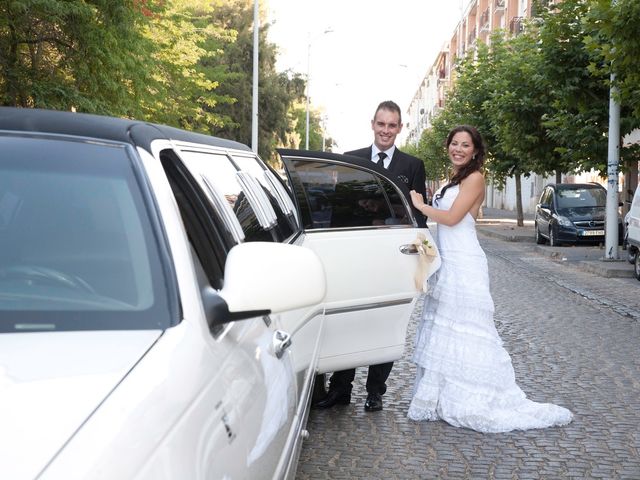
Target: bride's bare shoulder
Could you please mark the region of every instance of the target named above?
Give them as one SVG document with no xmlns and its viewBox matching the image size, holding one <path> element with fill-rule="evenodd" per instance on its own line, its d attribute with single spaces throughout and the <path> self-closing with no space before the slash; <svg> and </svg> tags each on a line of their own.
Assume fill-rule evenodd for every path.
<svg viewBox="0 0 640 480">
<path fill-rule="evenodd" d="M 483 175 L 480 171 L 475 171 L 470 174 L 461 182 L 461 186 L 464 186 L 472 188 L 485 188 L 485 179 Z"/>
</svg>

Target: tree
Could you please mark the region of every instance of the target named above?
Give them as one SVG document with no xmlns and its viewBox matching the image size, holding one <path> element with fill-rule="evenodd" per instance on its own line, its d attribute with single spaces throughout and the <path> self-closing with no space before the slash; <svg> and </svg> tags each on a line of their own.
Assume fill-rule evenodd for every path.
<svg viewBox="0 0 640 480">
<path fill-rule="evenodd" d="M 455 122 L 450 121 L 449 111 L 445 109 L 433 118 L 431 128 L 424 130 L 419 141 L 417 146 L 412 148 L 404 147 L 411 154 L 421 159 L 424 163 L 427 180 L 432 183 L 431 188 L 435 189 L 437 181 L 447 178 L 450 168 L 450 161 L 447 154 L 445 143 L 448 132 Z"/>
<path fill-rule="evenodd" d="M 225 44 L 221 55 L 208 58 L 205 63 L 208 68 L 222 72 L 227 78 L 216 88 L 219 94 L 231 100 L 211 107 L 224 119 L 223 124 L 214 126 L 210 133 L 247 144 L 251 144 L 252 118 L 252 81 L 253 45 L 253 0 L 218 0 L 217 5 L 208 21 L 235 33 L 234 41 Z M 279 144 L 285 145 L 291 140 L 296 118 L 292 110 L 294 102 L 303 98 L 305 82 L 299 75 L 290 76 L 286 73 L 276 73 L 275 68 L 277 50 L 275 45 L 267 42 L 268 23 L 261 21 L 259 40 L 259 121 L 258 136 L 259 152 L 264 159 L 273 160 L 275 147 Z"/>
<path fill-rule="evenodd" d="M 640 127 L 640 58 L 637 51 L 640 46 L 640 5 L 637 1 L 621 0 L 613 1 L 593 1 L 584 19 L 586 34 L 584 42 L 592 57 L 589 69 L 592 74 L 601 78 L 608 78 L 610 72 L 615 73 L 615 85 L 618 91 L 617 99 L 621 104 L 621 135 Z M 626 184 L 627 198 L 629 202 L 637 185 L 638 165 L 640 158 L 640 145 L 632 145 L 621 149 L 620 154 L 623 168 L 629 175 Z"/>
<path fill-rule="evenodd" d="M 607 144 L 609 99 L 607 80 L 608 74 L 599 73 L 595 74 L 589 67 L 595 59 L 585 46 L 585 39 L 591 34 L 586 29 L 584 20 L 591 3 L 580 0 L 564 0 L 563 2 L 540 9 L 540 29 L 539 33 L 541 53 L 543 57 L 542 72 L 550 88 L 548 112 L 542 117 L 549 136 L 558 144 L 557 151 L 562 159 L 560 164 L 565 172 L 579 170 L 596 169 L 606 173 Z"/>
<path fill-rule="evenodd" d="M 591 72 L 600 77 L 605 76 L 611 71 L 616 74 L 616 85 L 619 90 L 619 101 L 630 108 L 633 117 L 632 128 L 637 128 L 640 118 L 640 57 L 638 53 L 640 46 L 640 3 L 635 0 L 592 0 L 583 21 L 586 34 L 584 41 L 590 52 L 595 56 L 590 65 Z"/>
<path fill-rule="evenodd" d="M 152 82 L 150 99 L 141 99 L 147 119 L 181 128 L 208 133 L 214 128 L 223 126 L 228 120 L 219 110 L 219 105 L 234 101 L 218 89 L 223 81 L 230 81 L 229 76 L 221 69 L 212 66 L 217 58 L 221 58 L 224 47 L 235 40 L 235 32 L 224 26 L 210 20 L 220 6 L 222 1 L 184 0 L 168 0 L 159 4 L 164 6 L 163 11 L 149 17 L 148 23 L 143 26 L 144 35 L 154 46 L 148 75 Z"/>
<path fill-rule="evenodd" d="M 123 0 L 70 0 L 63 2 L 52 0 L 15 0 L 0 3 L 0 102 L 4 105 L 69 110 L 73 108 L 87 112 L 122 115 L 141 115 L 140 98 L 149 98 L 148 58 L 153 46 L 138 30 L 147 20 L 146 14 L 152 13 L 129 1 Z"/>
</svg>

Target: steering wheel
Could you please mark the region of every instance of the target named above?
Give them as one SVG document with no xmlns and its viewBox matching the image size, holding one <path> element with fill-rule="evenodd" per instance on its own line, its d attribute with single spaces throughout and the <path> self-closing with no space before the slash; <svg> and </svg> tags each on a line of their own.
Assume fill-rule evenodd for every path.
<svg viewBox="0 0 640 480">
<path fill-rule="evenodd" d="M 47 267 L 27 265 L 17 265 L 13 266 L 0 268 L 0 281 L 7 280 L 17 280 L 29 285 L 34 284 L 50 285 L 59 287 L 63 287 L 87 293 L 96 294 L 95 290 L 85 281 L 81 278 L 75 275 L 66 273 Z"/>
</svg>

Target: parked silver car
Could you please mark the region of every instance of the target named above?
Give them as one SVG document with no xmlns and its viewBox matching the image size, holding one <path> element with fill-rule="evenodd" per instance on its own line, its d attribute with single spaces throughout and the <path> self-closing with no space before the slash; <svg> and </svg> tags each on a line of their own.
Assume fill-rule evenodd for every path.
<svg viewBox="0 0 640 480">
<path fill-rule="evenodd" d="M 294 476 L 315 373 L 394 360 L 402 355 L 408 319 L 416 296 L 413 274 L 418 262 L 415 250 L 408 247 L 420 232 L 430 238 L 428 230 L 418 228 L 401 186 L 374 165 L 336 155 L 289 151 L 282 153 L 288 169 L 287 184 L 255 154 L 242 144 L 143 122 L 64 112 L 0 108 L 0 426 L 0 479 L 157 479 L 290 478 Z M 358 204 L 364 196 L 375 198 L 380 208 L 372 213 Z"/>
<path fill-rule="evenodd" d="M 640 280 L 640 188 L 636 188 L 631 205 L 630 209 L 625 218 L 625 238 L 624 242 L 627 249 L 627 257 L 630 263 L 634 264 L 634 272 L 637 279 Z"/>
</svg>

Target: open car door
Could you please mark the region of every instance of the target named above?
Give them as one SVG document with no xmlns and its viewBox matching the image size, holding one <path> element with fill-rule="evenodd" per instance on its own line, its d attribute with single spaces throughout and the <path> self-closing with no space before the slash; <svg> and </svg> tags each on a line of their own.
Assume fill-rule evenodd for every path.
<svg viewBox="0 0 640 480">
<path fill-rule="evenodd" d="M 408 323 L 419 293 L 414 279 L 421 258 L 413 242 L 422 234 L 431 245 L 436 245 L 428 229 L 418 227 L 410 205 L 407 187 L 386 170 L 369 161 L 347 155 L 280 149 L 279 153 L 285 166 L 294 197 L 303 231 L 297 243 L 312 249 L 322 259 L 327 279 L 327 291 L 324 304 L 324 324 L 317 369 L 320 373 L 393 361 L 402 357 Z M 427 278 L 440 267 L 440 257 L 428 257 Z"/>
</svg>

